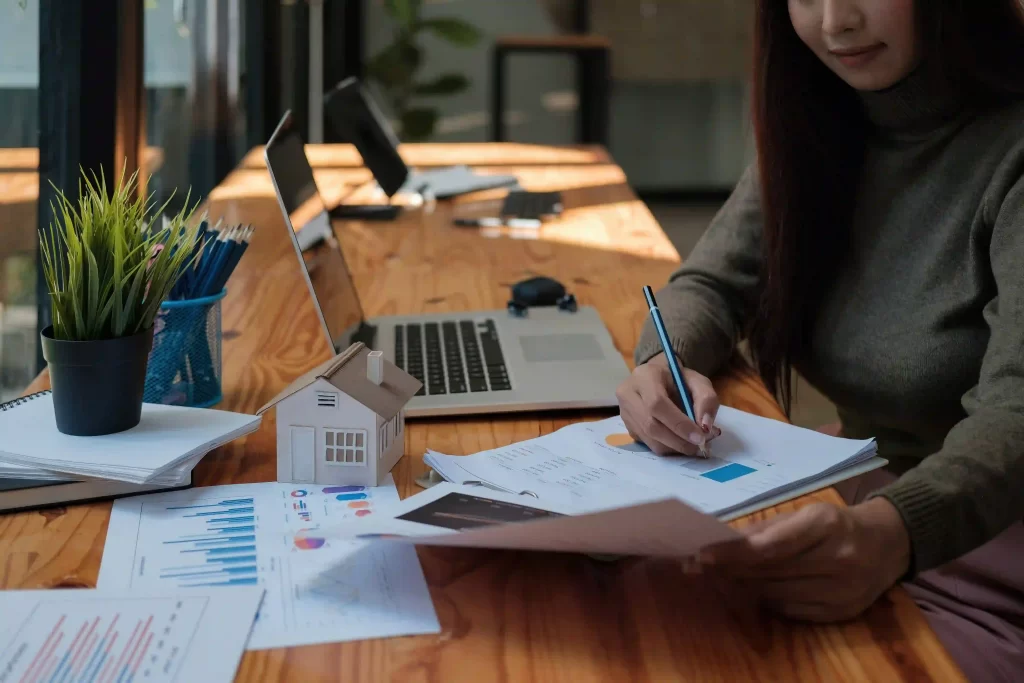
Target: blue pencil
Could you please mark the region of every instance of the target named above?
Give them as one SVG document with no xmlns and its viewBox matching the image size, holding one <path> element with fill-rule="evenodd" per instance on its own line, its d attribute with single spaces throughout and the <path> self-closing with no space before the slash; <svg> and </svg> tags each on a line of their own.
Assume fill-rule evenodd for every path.
<svg viewBox="0 0 1024 683">
<path fill-rule="evenodd" d="M 251 227 L 247 226 L 238 226 L 232 239 L 232 247 L 228 258 L 217 278 L 210 294 L 216 294 L 223 290 L 227 282 L 241 258 L 247 246 L 252 233 Z"/>
<path fill-rule="evenodd" d="M 231 247 L 233 243 L 227 239 L 227 233 L 225 230 L 221 235 L 216 242 L 213 248 L 204 273 L 196 289 L 193 293 L 193 298 L 199 298 L 208 296 L 214 292 L 210 291 L 223 265 L 228 258 Z"/>
<path fill-rule="evenodd" d="M 239 225 L 223 228 L 220 221 L 211 227 L 205 219 L 200 226 L 200 236 L 194 248 L 193 258 L 189 266 L 172 289 L 169 298 L 173 300 L 189 300 L 215 295 L 223 290 L 245 251 L 253 233 L 253 228 L 248 225 Z"/>
<path fill-rule="evenodd" d="M 679 394 L 687 416 L 693 423 L 699 427 L 696 416 L 692 398 L 683 378 L 682 373 L 677 362 L 666 328 L 651 287 L 645 285 L 643 290 L 655 328 L 659 337 L 670 372 Z M 700 452 L 703 457 L 708 458 L 706 448 L 701 447 Z"/>
</svg>

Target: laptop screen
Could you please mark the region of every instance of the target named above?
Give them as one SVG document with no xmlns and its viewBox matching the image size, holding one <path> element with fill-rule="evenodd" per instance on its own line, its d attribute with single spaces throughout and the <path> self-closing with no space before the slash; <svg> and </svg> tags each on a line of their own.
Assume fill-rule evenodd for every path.
<svg viewBox="0 0 1024 683">
<path fill-rule="evenodd" d="M 343 81 L 324 96 L 325 112 L 336 133 L 356 147 L 365 164 L 371 171 L 377 182 L 388 197 L 393 196 L 406 181 L 410 172 L 398 152 L 398 140 L 387 121 L 366 89 L 353 77 Z"/>
<path fill-rule="evenodd" d="M 268 167 L 288 227 L 293 233 L 293 243 L 307 274 L 310 288 L 324 328 L 335 350 L 347 348 L 364 319 L 363 312 L 338 240 L 331 226 L 329 216 L 318 189 L 304 149 L 302 138 L 292 125 L 290 111 L 284 117 L 268 143 L 265 150 Z"/>
</svg>

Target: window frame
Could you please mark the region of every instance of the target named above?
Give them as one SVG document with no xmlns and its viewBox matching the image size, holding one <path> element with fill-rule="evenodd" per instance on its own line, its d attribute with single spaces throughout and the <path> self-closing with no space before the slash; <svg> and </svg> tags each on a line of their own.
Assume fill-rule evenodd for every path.
<svg viewBox="0 0 1024 683">
<path fill-rule="evenodd" d="M 365 429 L 346 428 L 342 429 L 330 428 L 323 428 L 323 435 L 322 440 L 324 451 L 324 463 L 329 466 L 352 467 L 360 467 L 368 464 L 368 435 Z M 352 443 L 338 443 L 338 436 L 343 437 L 343 441 L 352 436 Z M 353 460 L 347 460 L 350 453 Z M 343 459 L 338 459 L 339 453 Z"/>
</svg>

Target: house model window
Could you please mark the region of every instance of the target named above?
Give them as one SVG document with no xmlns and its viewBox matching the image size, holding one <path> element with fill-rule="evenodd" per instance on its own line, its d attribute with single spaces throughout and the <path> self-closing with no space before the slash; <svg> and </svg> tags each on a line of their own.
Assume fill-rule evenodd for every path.
<svg viewBox="0 0 1024 683">
<path fill-rule="evenodd" d="M 325 460 L 328 464 L 345 465 L 363 465 L 366 461 L 366 430 L 338 430 L 324 429 L 325 441 Z"/>
</svg>

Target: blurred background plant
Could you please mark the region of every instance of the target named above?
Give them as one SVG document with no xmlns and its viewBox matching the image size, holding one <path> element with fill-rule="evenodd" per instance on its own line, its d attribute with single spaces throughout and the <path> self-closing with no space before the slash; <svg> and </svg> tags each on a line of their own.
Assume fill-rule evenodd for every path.
<svg viewBox="0 0 1024 683">
<path fill-rule="evenodd" d="M 482 37 L 477 27 L 459 18 L 446 16 L 423 18 L 423 0 L 384 0 L 383 4 L 393 23 L 393 41 L 370 59 L 365 68 L 369 79 L 376 82 L 398 122 L 399 135 L 403 142 L 423 141 L 432 136 L 439 117 L 438 110 L 424 102 L 422 98 L 449 96 L 462 92 L 471 84 L 464 74 L 453 72 L 444 73 L 430 80 L 422 81 L 417 78 L 425 57 L 421 41 L 424 35 L 430 34 L 458 47 L 467 48 L 477 45 Z"/>
</svg>

